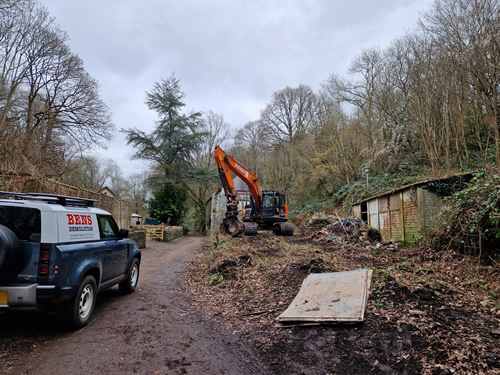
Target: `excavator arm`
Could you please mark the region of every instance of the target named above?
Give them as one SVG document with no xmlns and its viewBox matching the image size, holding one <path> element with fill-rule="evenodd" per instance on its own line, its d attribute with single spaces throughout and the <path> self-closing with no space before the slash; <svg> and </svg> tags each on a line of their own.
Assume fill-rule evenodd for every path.
<svg viewBox="0 0 500 375">
<path fill-rule="evenodd" d="M 228 199 L 237 200 L 237 197 L 235 188 L 231 173 L 232 172 L 246 183 L 254 200 L 257 210 L 261 210 L 262 191 L 256 175 L 247 168 L 235 160 L 232 156 L 227 154 L 219 146 L 215 146 L 214 155 L 223 187 Z"/>
</svg>

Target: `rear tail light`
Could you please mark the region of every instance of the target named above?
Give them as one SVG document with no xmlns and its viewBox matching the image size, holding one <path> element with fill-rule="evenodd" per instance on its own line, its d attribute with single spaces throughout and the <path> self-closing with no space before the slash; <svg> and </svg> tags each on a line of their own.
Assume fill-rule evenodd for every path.
<svg viewBox="0 0 500 375">
<path fill-rule="evenodd" d="M 44 276 L 48 275 L 49 269 L 49 265 L 47 264 L 40 264 L 39 269 L 39 274 L 40 276 Z"/>
<path fill-rule="evenodd" d="M 48 250 L 43 250 L 41 251 L 40 260 L 42 261 L 46 261 L 50 260 L 50 251 Z"/>
<path fill-rule="evenodd" d="M 50 249 L 50 245 L 46 244 L 41 244 L 41 248 L 40 252 L 39 263 L 38 276 L 43 278 L 44 277 L 48 277 L 49 273 L 50 265 L 50 257 L 51 253 Z"/>
</svg>

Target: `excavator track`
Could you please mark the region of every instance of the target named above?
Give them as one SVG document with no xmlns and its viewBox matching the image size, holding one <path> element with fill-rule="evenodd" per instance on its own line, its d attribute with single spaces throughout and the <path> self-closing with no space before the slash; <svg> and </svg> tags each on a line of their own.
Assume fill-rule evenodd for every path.
<svg viewBox="0 0 500 375">
<path fill-rule="evenodd" d="M 254 224 L 245 223 L 244 226 L 244 232 L 246 236 L 253 236 L 257 235 L 258 226 Z"/>
<path fill-rule="evenodd" d="M 288 236 L 292 236 L 293 234 L 294 228 L 292 224 L 288 223 L 275 223 L 272 228 L 273 232 L 275 235 Z"/>
<path fill-rule="evenodd" d="M 233 237 L 236 237 L 242 234 L 248 236 L 252 236 L 257 235 L 257 229 L 258 229 L 257 225 L 251 224 L 247 224 L 249 223 L 244 224 L 238 221 L 231 224 L 221 224 L 220 231 L 229 235 Z"/>
</svg>

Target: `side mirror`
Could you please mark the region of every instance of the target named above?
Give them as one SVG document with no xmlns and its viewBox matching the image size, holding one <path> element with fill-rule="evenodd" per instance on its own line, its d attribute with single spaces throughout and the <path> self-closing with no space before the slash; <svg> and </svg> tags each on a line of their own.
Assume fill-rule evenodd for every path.
<svg viewBox="0 0 500 375">
<path fill-rule="evenodd" d="M 119 233 L 119 237 L 122 238 L 128 238 L 129 233 L 128 229 L 121 228 L 123 229 L 120 229 Z"/>
</svg>

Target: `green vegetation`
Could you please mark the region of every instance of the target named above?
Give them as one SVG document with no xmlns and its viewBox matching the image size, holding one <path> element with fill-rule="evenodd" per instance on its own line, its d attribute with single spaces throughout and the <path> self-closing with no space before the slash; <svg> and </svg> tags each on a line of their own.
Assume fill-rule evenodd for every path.
<svg viewBox="0 0 500 375">
<path fill-rule="evenodd" d="M 178 225 L 182 223 L 182 219 L 187 209 L 186 199 L 187 201 L 187 194 L 185 190 L 175 185 L 164 185 L 162 189 L 156 192 L 153 197 L 149 202 L 148 212 L 150 216 L 157 219 L 161 222 L 168 223 L 171 225 Z"/>
<path fill-rule="evenodd" d="M 482 171 L 476 175 L 465 189 L 456 193 L 449 198 L 447 207 L 442 215 L 443 219 L 442 227 L 438 233 L 436 243 L 440 248 L 453 249 L 471 255 L 479 256 L 486 260 L 499 256 L 500 242 L 500 174 L 498 168 L 492 168 L 486 171 Z"/>
<path fill-rule="evenodd" d="M 167 217 L 171 218 L 171 223 L 181 224 L 185 219 L 184 214 L 188 211 L 187 203 L 192 206 L 190 222 L 194 223 L 196 229 L 202 232 L 206 231 L 206 216 L 207 204 L 211 197 L 211 191 L 217 185 L 218 177 L 214 168 L 208 163 L 202 162 L 207 159 L 207 154 L 201 154 L 197 151 L 202 149 L 208 138 L 215 140 L 213 136 L 213 129 L 208 129 L 205 125 L 214 123 L 209 120 L 203 121 L 201 112 L 186 114 L 182 110 L 185 105 L 184 98 L 179 79 L 173 75 L 154 84 L 152 90 L 146 94 L 146 103 L 149 109 L 154 110 L 158 115 L 157 127 L 149 134 L 139 129 L 131 129 L 125 130 L 128 144 L 134 146 L 137 150 L 133 157 L 151 162 L 154 169 L 153 175 L 148 181 L 156 196 L 150 203 L 154 207 L 149 209 L 149 213 L 154 217 L 163 221 Z"/>
<path fill-rule="evenodd" d="M 424 177 L 409 174 L 405 175 L 392 175 L 385 173 L 369 178 L 369 186 L 367 190 L 366 180 L 357 181 L 351 184 L 347 184 L 342 186 L 328 197 L 311 199 L 306 203 L 291 210 L 291 216 L 308 216 L 317 212 L 329 212 L 341 206 L 345 214 L 350 214 L 352 204 L 367 197 L 374 196 L 395 188 L 409 184 L 424 179 Z"/>
</svg>

